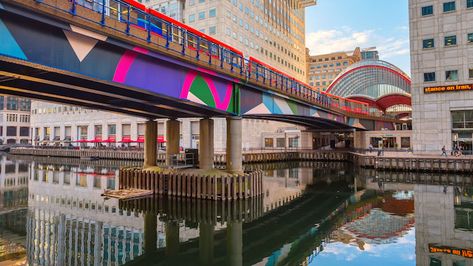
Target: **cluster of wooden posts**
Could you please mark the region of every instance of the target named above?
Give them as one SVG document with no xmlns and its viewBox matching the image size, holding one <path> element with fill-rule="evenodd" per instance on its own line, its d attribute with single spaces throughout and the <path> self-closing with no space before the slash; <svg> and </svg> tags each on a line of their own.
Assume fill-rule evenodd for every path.
<svg viewBox="0 0 473 266">
<path fill-rule="evenodd" d="M 132 188 L 139 189 L 150 190 L 157 195 L 163 195 L 201 199 L 220 200 L 234 200 L 251 198 L 263 194 L 263 171 L 254 171 L 249 173 L 220 176 L 221 177 L 204 175 L 192 174 L 185 172 L 166 173 L 150 170 L 145 170 L 141 168 L 122 168 L 119 174 L 119 189 L 126 189 Z"/>
</svg>

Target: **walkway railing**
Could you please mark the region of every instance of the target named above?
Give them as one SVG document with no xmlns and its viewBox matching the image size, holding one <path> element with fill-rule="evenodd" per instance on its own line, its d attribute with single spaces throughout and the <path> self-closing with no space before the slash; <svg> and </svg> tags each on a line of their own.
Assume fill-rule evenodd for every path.
<svg viewBox="0 0 473 266">
<path fill-rule="evenodd" d="M 60 12 L 49 12 L 56 16 L 62 14 L 63 18 L 70 19 L 70 14 L 84 22 L 94 24 L 103 30 L 117 37 L 117 33 L 128 40 L 133 39 L 155 48 L 166 51 L 197 64 L 234 76 L 242 80 L 248 81 L 318 106 L 347 114 L 355 114 L 374 117 L 384 116 L 383 112 L 373 111 L 367 104 L 357 101 L 339 97 L 315 90 L 311 86 L 288 75 L 252 57 L 246 58 L 242 52 L 186 25 L 132 0 L 21 0 L 15 0 L 17 4 L 25 5 L 35 8 L 43 6 Z"/>
</svg>

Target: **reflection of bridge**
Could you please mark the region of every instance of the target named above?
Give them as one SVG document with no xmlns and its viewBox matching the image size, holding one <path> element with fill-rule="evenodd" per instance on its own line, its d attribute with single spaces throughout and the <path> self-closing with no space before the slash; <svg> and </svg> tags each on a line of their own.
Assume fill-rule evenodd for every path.
<svg viewBox="0 0 473 266">
<path fill-rule="evenodd" d="M 258 219 L 245 223 L 241 220 L 227 220 L 227 231 L 219 231 L 214 233 L 213 229 L 209 231 L 201 227 L 199 240 L 183 243 L 181 248 L 186 249 L 179 252 L 179 247 L 169 247 L 157 251 L 157 255 L 153 252 L 135 261 L 137 263 L 144 263 L 152 265 L 157 265 L 173 263 L 195 264 L 197 257 L 207 265 L 211 264 L 222 265 L 251 265 L 259 262 L 265 258 L 271 257 L 272 253 L 288 243 L 294 242 L 309 231 L 313 231 L 314 224 L 320 223 L 321 225 L 316 234 L 309 234 L 312 242 L 299 241 L 291 251 L 306 256 L 318 247 L 330 233 L 334 220 L 339 212 L 344 210 L 347 205 L 347 200 L 351 194 L 346 188 L 346 181 L 337 181 L 325 186 L 321 184 L 315 189 L 310 189 L 299 198 L 286 205 L 272 211 L 270 215 L 265 215 Z M 169 248 L 175 256 L 160 256 L 161 252 L 170 255 Z M 285 259 L 300 259 L 301 255 Z M 205 226 L 208 221 L 199 221 Z M 211 246 L 206 245 L 211 242 Z M 301 246 L 305 246 L 302 251 Z M 343 191 L 338 193 L 335 191 Z"/>
<path fill-rule="evenodd" d="M 0 0 L 0 35 L 2 39 L 0 54 L 0 92 L 38 99 L 118 112 L 148 118 L 145 133 L 145 166 L 156 165 L 157 122 L 152 120 L 159 118 L 171 118 L 167 122 L 167 163 L 171 164 L 171 156 L 179 152 L 179 138 L 180 124 L 176 119 L 187 117 L 202 117 L 200 128 L 200 167 L 204 169 L 212 168 L 213 164 L 213 117 L 227 117 L 227 171 L 241 172 L 241 117 L 275 120 L 303 125 L 309 128 L 321 130 L 351 130 L 357 127 L 364 130 L 393 128 L 398 121 L 370 113 L 366 104 L 321 93 L 253 58 L 246 62 L 241 52 L 153 11 L 148 12 L 137 2 L 111 0 L 99 10 L 80 5 L 76 1 L 58 0 L 41 0 L 8 1 Z M 122 13 L 115 10 L 127 11 Z"/>
</svg>

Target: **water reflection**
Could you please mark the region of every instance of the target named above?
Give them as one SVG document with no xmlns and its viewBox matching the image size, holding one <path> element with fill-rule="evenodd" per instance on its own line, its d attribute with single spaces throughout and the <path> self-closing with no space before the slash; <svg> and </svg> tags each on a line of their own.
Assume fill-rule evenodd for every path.
<svg viewBox="0 0 473 266">
<path fill-rule="evenodd" d="M 445 265 L 471 265 L 473 260 L 468 257 L 468 248 L 473 247 L 473 186 L 460 182 L 462 177 L 443 177 L 419 184 L 412 174 L 392 173 L 358 169 L 344 163 L 308 163 L 304 162 L 256 165 L 246 166 L 265 170 L 264 195 L 250 200 L 224 202 L 171 198 L 152 198 L 124 201 L 102 198 L 103 189 L 118 188 L 118 168 L 121 162 L 86 162 L 78 160 L 37 159 L 33 162 L 2 157 L 0 184 L 0 263 L 27 262 L 34 265 L 119 265 L 127 263 L 139 265 L 308 265 L 372 265 L 384 263 L 388 265 Z M 428 247 L 448 247 L 454 251 L 459 250 L 460 254 L 446 254 L 446 249 L 433 250 Z"/>
</svg>

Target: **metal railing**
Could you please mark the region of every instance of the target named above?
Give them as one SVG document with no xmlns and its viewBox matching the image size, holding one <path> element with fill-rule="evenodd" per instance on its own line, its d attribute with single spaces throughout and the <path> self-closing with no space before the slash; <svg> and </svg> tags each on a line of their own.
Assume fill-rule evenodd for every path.
<svg viewBox="0 0 473 266">
<path fill-rule="evenodd" d="M 360 102 L 339 97 L 315 90 L 310 86 L 264 63 L 253 58 L 245 58 L 241 52 L 213 38 L 168 17 L 156 11 L 146 8 L 141 4 L 132 0 L 59 0 L 55 1 L 49 0 L 34 0 L 38 3 L 65 12 L 89 22 L 97 24 L 104 28 L 123 33 L 131 37 L 145 41 L 151 45 L 159 46 L 182 56 L 191 58 L 198 61 L 208 62 L 209 66 L 227 70 L 245 80 L 264 85 L 302 100 L 322 107 L 343 113 L 347 113 L 378 117 L 385 116 L 382 112 L 372 111 L 367 105 Z M 83 7 L 94 12 L 84 12 Z M 116 24 L 117 21 L 123 24 Z"/>
</svg>

